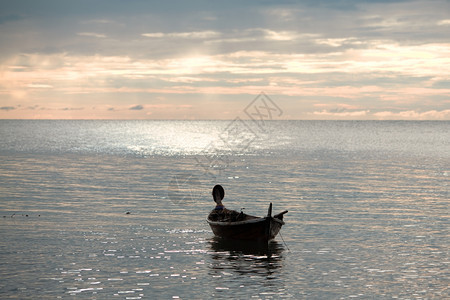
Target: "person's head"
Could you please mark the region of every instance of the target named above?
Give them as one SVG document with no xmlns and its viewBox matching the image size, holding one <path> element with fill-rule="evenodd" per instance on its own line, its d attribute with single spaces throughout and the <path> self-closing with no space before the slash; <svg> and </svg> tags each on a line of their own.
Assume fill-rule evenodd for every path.
<svg viewBox="0 0 450 300">
<path fill-rule="evenodd" d="M 215 202 L 219 204 L 222 200 L 224 197 L 225 193 L 223 187 L 220 185 L 215 185 L 213 189 L 212 194 L 213 197 Z"/>
</svg>

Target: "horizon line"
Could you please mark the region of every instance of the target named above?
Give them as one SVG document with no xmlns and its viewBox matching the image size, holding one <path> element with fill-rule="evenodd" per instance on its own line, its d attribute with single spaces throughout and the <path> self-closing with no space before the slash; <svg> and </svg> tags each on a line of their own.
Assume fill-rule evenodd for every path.
<svg viewBox="0 0 450 300">
<path fill-rule="evenodd" d="M 129 119 L 97 118 L 63 118 L 59 119 L 33 118 L 0 118 L 0 121 L 233 121 L 239 119 L 245 121 L 262 122 L 293 121 L 382 121 L 402 121 L 409 122 L 424 121 L 449 122 L 450 119 L 397 119 L 287 119 L 265 120 L 253 120 L 249 118 L 243 118 L 237 117 L 230 119 Z"/>
</svg>

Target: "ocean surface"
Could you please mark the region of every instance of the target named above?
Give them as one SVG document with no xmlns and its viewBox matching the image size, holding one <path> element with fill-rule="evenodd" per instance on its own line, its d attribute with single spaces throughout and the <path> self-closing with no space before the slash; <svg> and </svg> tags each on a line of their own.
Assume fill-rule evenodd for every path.
<svg viewBox="0 0 450 300">
<path fill-rule="evenodd" d="M 294 299 L 449 299 L 450 267 L 450 121 L 276 121 L 256 122 L 237 119 L 233 121 L 62 121 L 0 120 L 0 299 L 7 299 Z M 205 218 L 214 206 L 210 191 L 216 183 L 225 187 L 225 207 L 260 216 L 264 216 L 271 201 L 274 213 L 289 209 L 281 234 L 265 249 L 242 243 L 228 243 L 214 238 Z"/>
</svg>

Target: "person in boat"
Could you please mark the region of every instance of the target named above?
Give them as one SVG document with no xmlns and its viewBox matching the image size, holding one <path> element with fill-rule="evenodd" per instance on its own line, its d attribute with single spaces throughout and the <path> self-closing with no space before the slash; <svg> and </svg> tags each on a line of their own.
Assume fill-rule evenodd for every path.
<svg viewBox="0 0 450 300">
<path fill-rule="evenodd" d="M 215 185 L 212 191 L 212 195 L 215 202 L 216 206 L 210 213 L 208 217 L 210 220 L 217 221 L 235 221 L 242 220 L 244 216 L 243 212 L 239 213 L 237 211 L 231 210 L 226 209 L 222 203 L 223 198 L 224 200 L 225 193 L 223 187 L 220 185 Z"/>
</svg>

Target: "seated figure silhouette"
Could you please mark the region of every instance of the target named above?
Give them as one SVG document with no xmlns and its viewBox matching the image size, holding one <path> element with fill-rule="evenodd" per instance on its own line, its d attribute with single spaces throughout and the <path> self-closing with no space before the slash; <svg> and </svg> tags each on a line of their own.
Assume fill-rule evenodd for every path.
<svg viewBox="0 0 450 300">
<path fill-rule="evenodd" d="M 212 195 L 214 200 L 216 204 L 215 208 L 209 214 L 208 218 L 213 221 L 227 221 L 232 222 L 242 220 L 244 215 L 242 212 L 238 213 L 237 211 L 231 210 L 226 209 L 222 203 L 222 201 L 225 195 L 224 188 L 220 185 L 215 185 L 212 191 Z"/>
</svg>

